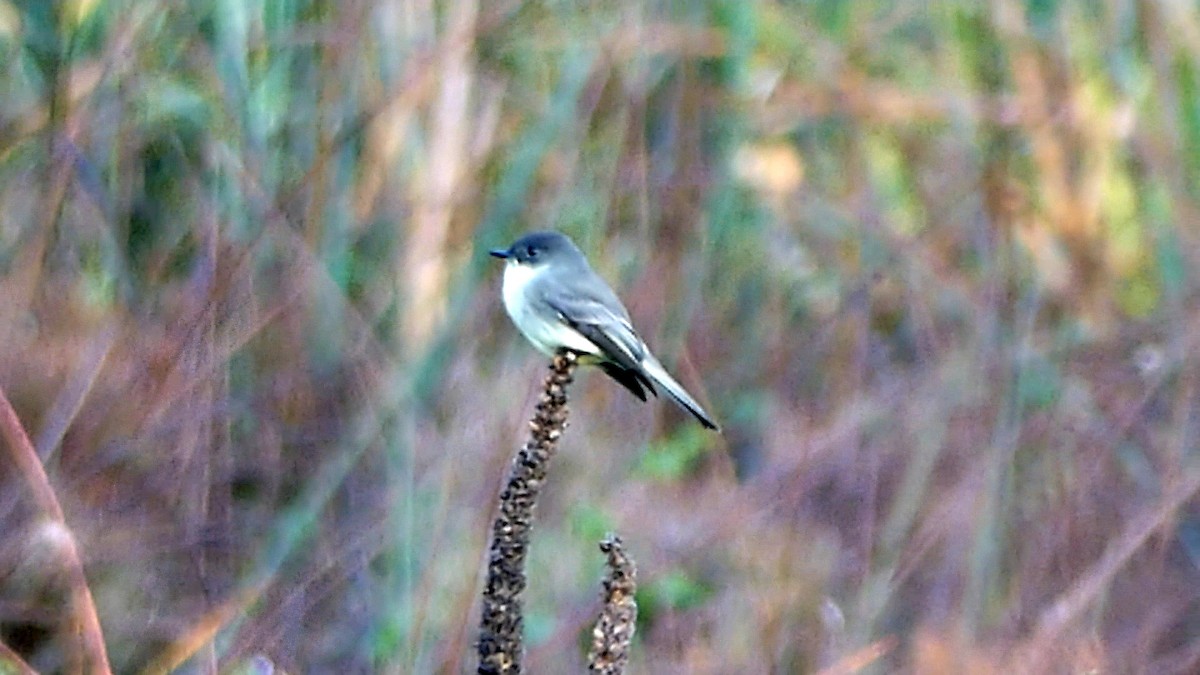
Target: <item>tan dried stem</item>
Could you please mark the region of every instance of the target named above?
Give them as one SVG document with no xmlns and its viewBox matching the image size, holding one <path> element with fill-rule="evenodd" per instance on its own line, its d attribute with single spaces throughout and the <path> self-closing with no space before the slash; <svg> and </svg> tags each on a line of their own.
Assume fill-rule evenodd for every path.
<svg viewBox="0 0 1200 675">
<path fill-rule="evenodd" d="M 480 633 L 477 648 L 479 657 L 478 674 L 520 674 L 523 654 L 523 602 L 521 595 L 526 586 L 525 565 L 537 499 L 545 482 L 548 466 L 556 451 L 568 414 L 566 389 L 572 380 L 576 362 L 575 354 L 561 352 L 554 357 L 530 426 L 530 437 L 514 458 L 505 486 L 500 495 L 499 511 L 493 522 L 487 574 L 484 590 Z"/>
<path fill-rule="evenodd" d="M 31 667 L 13 650 L 0 640 L 0 673 L 12 673 L 15 675 L 38 675 L 37 671 Z"/>
<path fill-rule="evenodd" d="M 623 550 L 621 539 L 615 535 L 611 535 L 599 544 L 601 551 L 607 555 L 606 565 L 608 572 L 603 583 L 603 608 L 592 633 L 592 646 L 588 655 L 588 672 L 606 675 L 621 675 L 625 670 L 629 657 L 632 639 L 636 628 L 637 607 L 635 599 L 636 583 L 636 568 L 634 562 Z"/>
<path fill-rule="evenodd" d="M 97 613 L 73 534 L 66 524 L 63 511 L 35 449 L 4 391 L 0 387 L 0 433 L 4 437 L 9 454 L 43 514 L 57 530 L 55 539 L 58 543 L 71 585 L 71 600 L 70 613 L 73 630 L 81 635 L 83 672 L 101 675 L 109 675 L 111 670 Z"/>
</svg>

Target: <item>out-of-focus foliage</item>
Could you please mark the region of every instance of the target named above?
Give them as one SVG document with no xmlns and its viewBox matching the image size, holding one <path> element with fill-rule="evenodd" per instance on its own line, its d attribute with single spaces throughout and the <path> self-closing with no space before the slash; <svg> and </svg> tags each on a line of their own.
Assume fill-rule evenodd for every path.
<svg viewBox="0 0 1200 675">
<path fill-rule="evenodd" d="M 0 382 L 35 440 L 83 554 L 115 670 L 132 673 L 189 644 L 190 672 L 459 672 L 470 667 L 480 571 L 494 496 L 532 405 L 542 359 L 520 339 L 499 307 L 499 266 L 484 253 L 526 229 L 556 227 L 571 234 L 619 291 L 652 347 L 727 428 L 708 435 L 661 399 L 642 405 L 601 375 L 583 375 L 573 391 L 573 416 L 544 499 L 530 564 L 530 671 L 579 671 L 601 566 L 595 540 L 613 528 L 638 562 L 643 607 L 633 665 L 637 672 L 1196 672 L 1200 667 L 1200 510 L 1197 456 L 1200 224 L 1200 12 L 1187 2 L 717 0 L 618 3 L 326 0 L 0 0 Z M 37 542 L 38 518 L 5 453 L 0 460 L 0 641 L 46 673 L 64 669 L 74 650 L 57 579 Z"/>
</svg>

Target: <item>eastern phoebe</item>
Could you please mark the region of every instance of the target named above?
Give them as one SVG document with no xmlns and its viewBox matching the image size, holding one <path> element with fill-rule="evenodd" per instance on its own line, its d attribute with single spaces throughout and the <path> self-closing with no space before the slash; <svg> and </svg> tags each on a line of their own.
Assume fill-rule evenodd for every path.
<svg viewBox="0 0 1200 675">
<path fill-rule="evenodd" d="M 569 238 L 557 232 L 536 232 L 521 237 L 507 249 L 491 250 L 490 255 L 507 261 L 503 278 L 503 303 L 508 314 L 523 335 L 539 350 L 550 355 L 563 348 L 575 352 L 582 363 L 597 365 L 641 400 L 647 400 L 646 392 L 656 395 L 659 387 L 709 429 L 719 430 L 718 426 L 694 399 L 665 370 L 633 328 L 628 312 L 606 282 L 593 271 L 583 254 Z"/>
</svg>

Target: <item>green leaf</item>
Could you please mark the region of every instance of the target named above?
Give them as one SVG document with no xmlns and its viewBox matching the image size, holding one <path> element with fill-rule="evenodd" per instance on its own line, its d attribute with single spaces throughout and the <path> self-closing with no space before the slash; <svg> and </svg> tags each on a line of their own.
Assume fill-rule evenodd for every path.
<svg viewBox="0 0 1200 675">
<path fill-rule="evenodd" d="M 1058 368 L 1042 355 L 1033 355 L 1023 365 L 1017 383 L 1017 396 L 1021 407 L 1044 408 L 1052 404 L 1058 398 L 1062 384 L 1062 379 Z"/>
<path fill-rule="evenodd" d="M 702 605 L 714 594 L 711 587 L 695 578 L 686 571 L 680 569 L 668 573 L 643 584 L 636 595 L 641 621 L 652 622 L 657 615 L 666 611 L 685 611 Z"/>
<path fill-rule="evenodd" d="M 571 533 L 584 540 L 591 541 L 597 541 L 603 538 L 607 534 L 615 529 L 613 520 L 606 511 L 590 503 L 577 503 L 569 510 L 568 517 Z"/>
<path fill-rule="evenodd" d="M 642 458 L 634 473 L 644 479 L 667 481 L 679 479 L 692 471 L 705 453 L 707 445 L 707 432 L 699 425 L 689 424 L 681 427 L 677 433 L 667 438 L 660 444 L 652 445 Z"/>
</svg>

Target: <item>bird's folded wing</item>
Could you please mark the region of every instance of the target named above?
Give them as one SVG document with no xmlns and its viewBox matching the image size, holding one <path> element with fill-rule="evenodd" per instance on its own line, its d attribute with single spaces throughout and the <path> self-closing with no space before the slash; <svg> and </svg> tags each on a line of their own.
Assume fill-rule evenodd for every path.
<svg viewBox="0 0 1200 675">
<path fill-rule="evenodd" d="M 641 362 L 645 353 L 645 345 L 634 330 L 628 319 L 611 310 L 603 303 L 584 297 L 556 297 L 551 295 L 543 299 L 554 310 L 562 321 L 577 330 L 604 351 L 606 355 L 623 368 L 641 373 Z"/>
</svg>

